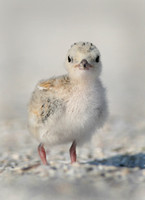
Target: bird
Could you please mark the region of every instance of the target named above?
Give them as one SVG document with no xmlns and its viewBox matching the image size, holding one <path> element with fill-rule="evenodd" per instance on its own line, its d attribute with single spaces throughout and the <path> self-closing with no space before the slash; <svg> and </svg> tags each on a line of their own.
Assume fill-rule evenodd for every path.
<svg viewBox="0 0 145 200">
<path fill-rule="evenodd" d="M 38 151 L 42 164 L 48 165 L 46 151 L 46 147 L 51 148 L 57 145 L 70 143 L 72 144 L 69 150 L 70 158 L 72 164 L 78 161 L 77 160 L 76 147 L 84 144 L 84 143 L 89 141 L 94 133 L 103 126 L 107 119 L 108 113 L 108 107 L 106 90 L 102 83 L 100 77 L 102 69 L 101 55 L 97 47 L 93 44 L 89 42 L 77 42 L 70 46 L 65 59 L 65 67 L 67 72 L 66 74 L 44 80 L 40 80 L 36 85 L 29 102 L 28 107 L 28 125 L 30 133 L 39 141 Z"/>
</svg>

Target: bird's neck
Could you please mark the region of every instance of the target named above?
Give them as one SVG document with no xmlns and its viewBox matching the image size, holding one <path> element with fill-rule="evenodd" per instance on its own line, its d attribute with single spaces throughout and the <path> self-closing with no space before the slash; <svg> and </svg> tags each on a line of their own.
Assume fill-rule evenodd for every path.
<svg viewBox="0 0 145 200">
<path fill-rule="evenodd" d="M 95 84 L 99 81 L 99 77 L 98 77 L 94 79 L 70 79 L 71 84 L 75 86 L 75 85 L 80 87 L 81 88 L 89 88 L 95 86 L 93 85 L 97 85 Z"/>
</svg>

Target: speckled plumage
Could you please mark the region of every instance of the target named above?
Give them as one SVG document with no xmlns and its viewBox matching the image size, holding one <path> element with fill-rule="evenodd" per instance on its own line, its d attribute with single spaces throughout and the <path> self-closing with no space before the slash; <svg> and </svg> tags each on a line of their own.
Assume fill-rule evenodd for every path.
<svg viewBox="0 0 145 200">
<path fill-rule="evenodd" d="M 40 81 L 36 86 L 29 104 L 29 128 L 31 133 L 36 137 L 39 142 L 45 146 L 51 146 L 59 144 L 67 143 L 75 141 L 75 144 L 81 144 L 90 139 L 95 130 L 103 126 L 107 116 L 107 104 L 105 90 L 100 80 L 99 76 L 101 72 L 102 66 L 100 58 L 100 54 L 97 48 L 93 44 L 89 43 L 80 42 L 73 44 L 67 54 L 65 63 L 68 74 L 58 77 Z"/>
</svg>

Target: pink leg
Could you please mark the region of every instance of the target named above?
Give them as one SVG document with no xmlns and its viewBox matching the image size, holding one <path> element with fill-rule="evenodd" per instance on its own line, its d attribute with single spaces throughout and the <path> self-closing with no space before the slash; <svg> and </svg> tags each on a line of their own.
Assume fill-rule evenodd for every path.
<svg viewBox="0 0 145 200">
<path fill-rule="evenodd" d="M 46 158 L 46 154 L 43 144 L 40 143 L 38 147 L 38 152 L 42 162 L 44 165 L 48 165 Z"/>
<path fill-rule="evenodd" d="M 70 150 L 70 155 L 71 163 L 77 162 L 76 161 L 76 157 L 77 159 L 76 152 L 76 142 L 74 141 L 71 146 L 69 152 Z"/>
</svg>

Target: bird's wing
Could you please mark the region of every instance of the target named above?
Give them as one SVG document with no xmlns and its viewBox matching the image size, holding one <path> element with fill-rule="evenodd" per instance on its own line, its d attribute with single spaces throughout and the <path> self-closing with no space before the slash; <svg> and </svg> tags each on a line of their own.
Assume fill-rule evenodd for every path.
<svg viewBox="0 0 145 200">
<path fill-rule="evenodd" d="M 40 81 L 37 85 L 32 95 L 32 97 L 29 106 L 29 113 L 35 115 L 39 121 L 44 122 L 55 115 L 58 115 L 65 111 L 65 102 L 61 94 L 59 95 L 60 88 L 63 86 L 61 86 L 62 82 L 62 78 L 58 79 L 51 79 L 43 81 Z"/>
</svg>

